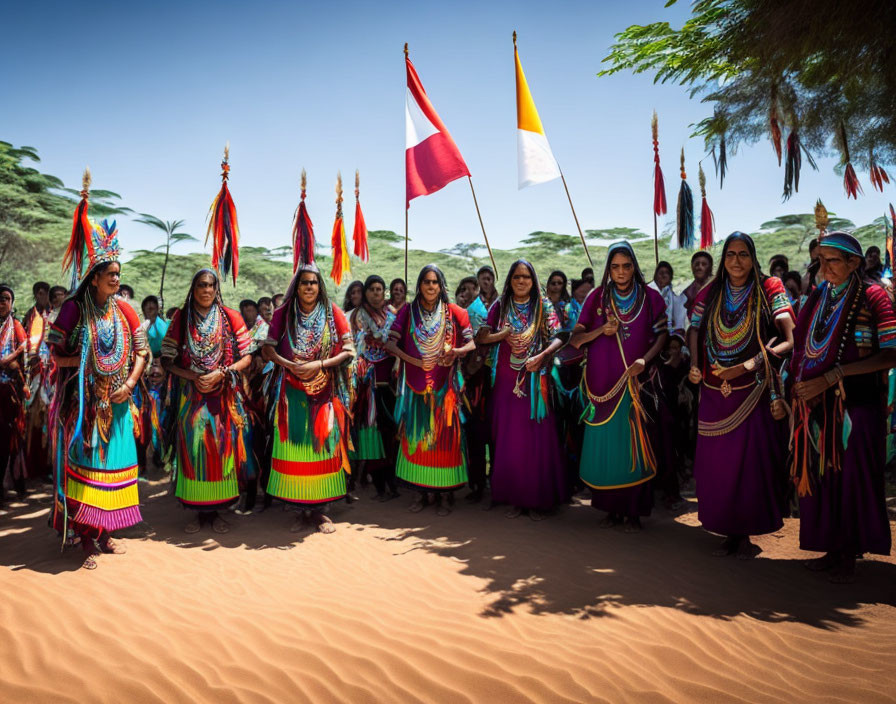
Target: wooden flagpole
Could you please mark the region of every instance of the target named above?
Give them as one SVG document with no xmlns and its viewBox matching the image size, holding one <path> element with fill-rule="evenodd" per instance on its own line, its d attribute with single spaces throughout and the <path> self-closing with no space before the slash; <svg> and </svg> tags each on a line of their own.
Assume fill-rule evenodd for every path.
<svg viewBox="0 0 896 704">
<path fill-rule="evenodd" d="M 485 230 L 483 221 L 480 210 L 479 210 L 477 198 L 473 186 L 471 177 L 468 175 L 468 179 L 473 197 L 474 203 L 484 238 L 485 242 L 495 275 L 495 279 L 497 282 L 498 273 L 496 265 L 487 235 Z"/>
<path fill-rule="evenodd" d="M 408 218 L 409 204 L 406 199 L 405 224 L 405 245 L 404 268 L 404 277 L 406 288 L 408 285 L 408 245 L 409 239 Z M 407 41 L 404 45 L 404 55 L 407 62 L 408 57 L 408 45 Z M 406 172 L 406 189 L 407 187 L 407 159 L 405 160 Z"/>
<path fill-rule="evenodd" d="M 562 171 L 558 166 L 562 182 L 569 202 L 572 212 L 583 246 L 587 258 L 592 268 L 593 268 L 593 263 L 575 210 L 573 205 L 565 178 Z"/>
</svg>

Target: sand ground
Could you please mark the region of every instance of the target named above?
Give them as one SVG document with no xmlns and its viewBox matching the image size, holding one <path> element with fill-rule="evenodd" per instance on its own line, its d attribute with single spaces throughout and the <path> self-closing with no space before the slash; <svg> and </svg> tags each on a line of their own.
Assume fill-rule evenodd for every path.
<svg viewBox="0 0 896 704">
<path fill-rule="evenodd" d="M 95 571 L 80 570 L 80 549 L 61 551 L 55 535 L 46 527 L 50 494 L 37 492 L 25 502 L 10 504 L 0 523 L 0 701 L 20 702 L 475 702 L 896 701 L 896 560 L 892 557 L 861 561 L 855 585 L 834 585 L 801 567 L 797 521 L 789 519 L 781 532 L 757 539 L 764 552 L 752 562 L 710 556 L 719 539 L 699 529 L 693 501 L 678 516 L 658 509 L 638 536 L 598 527 L 600 515 L 580 500 L 541 523 L 461 503 L 450 517 L 408 513 L 409 496 L 380 505 L 362 491 L 362 502 L 333 506 L 336 534 L 290 533 L 293 516 L 279 507 L 247 517 L 228 515 L 233 531 L 221 537 L 206 529 L 192 537 L 181 530 L 188 517 L 171 496 L 166 478 L 141 485 L 146 523 L 122 533 L 128 554 L 102 556 Z"/>
</svg>

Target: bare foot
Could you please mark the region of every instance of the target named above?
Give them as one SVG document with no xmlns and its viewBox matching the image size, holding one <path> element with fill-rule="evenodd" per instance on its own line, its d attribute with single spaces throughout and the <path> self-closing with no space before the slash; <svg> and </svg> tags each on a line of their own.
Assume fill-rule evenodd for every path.
<svg viewBox="0 0 896 704">
<path fill-rule="evenodd" d="M 324 534 L 331 534 L 335 532 L 336 528 L 332 521 L 328 516 L 321 514 L 317 514 L 314 520 L 316 520 L 318 531 Z"/>
<path fill-rule="evenodd" d="M 200 522 L 198 518 L 196 518 L 188 523 L 184 528 L 184 532 L 188 534 L 194 534 L 199 532 L 201 528 Z"/>
<path fill-rule="evenodd" d="M 127 553 L 127 549 L 123 544 L 113 541 L 110 537 L 104 542 L 99 545 L 103 553 L 120 555 Z"/>
<path fill-rule="evenodd" d="M 513 506 L 505 513 L 505 517 L 509 519 L 514 519 L 520 516 L 522 512 L 520 508 Z"/>
</svg>

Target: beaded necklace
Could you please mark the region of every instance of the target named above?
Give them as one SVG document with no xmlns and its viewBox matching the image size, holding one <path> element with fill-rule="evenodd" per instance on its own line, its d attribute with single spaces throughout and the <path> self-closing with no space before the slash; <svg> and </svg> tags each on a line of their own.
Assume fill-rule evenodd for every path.
<svg viewBox="0 0 896 704">
<path fill-rule="evenodd" d="M 506 319 L 512 331 L 506 339 L 511 351 L 510 367 L 517 371 L 523 368 L 528 357 L 536 352 L 539 342 L 538 333 L 541 327 L 543 312 L 543 307 L 533 316 L 529 300 L 521 304 L 511 299 L 511 304 L 507 312 Z"/>
<path fill-rule="evenodd" d="M 92 353 L 94 370 L 99 376 L 110 377 L 119 375 L 130 359 L 131 343 L 131 335 L 124 332 L 125 320 L 115 300 L 110 297 L 102 308 L 96 305 L 91 296 L 86 296 L 87 332 Z"/>
<path fill-rule="evenodd" d="M 622 294 L 615 285 L 611 285 L 611 298 L 613 311 L 618 320 L 623 324 L 630 324 L 639 316 L 644 299 L 642 287 L 637 282 L 633 281 L 629 293 Z"/>
<path fill-rule="evenodd" d="M 378 324 L 374 316 L 368 311 L 366 306 L 362 306 L 358 311 L 358 338 L 357 342 L 358 354 L 362 356 L 369 361 L 375 363 L 385 359 L 390 355 L 386 351 L 384 345 L 395 316 L 392 312 L 386 309 L 374 312 L 383 314 L 382 322 Z"/>
<path fill-rule="evenodd" d="M 12 314 L 8 314 L 0 327 L 0 358 L 9 354 L 13 351 L 13 345 L 14 321 Z"/>
<path fill-rule="evenodd" d="M 712 364 L 717 362 L 725 366 L 735 363 L 752 342 L 755 332 L 756 298 L 754 294 L 755 280 L 742 287 L 733 287 L 726 279 L 722 299 L 716 307 L 708 328 L 707 341 L 708 361 Z"/>
<path fill-rule="evenodd" d="M 319 300 L 311 311 L 306 314 L 301 310 L 301 306 L 296 303 L 293 324 L 289 330 L 289 343 L 296 360 L 307 361 L 324 358 L 329 356 L 331 338 L 325 307 Z"/>
<path fill-rule="evenodd" d="M 443 353 L 449 349 L 451 339 L 448 334 L 450 326 L 447 306 L 440 299 L 433 311 L 428 311 L 415 301 L 411 307 L 411 336 L 424 364 L 424 370 L 428 370 L 433 368 Z"/>
<path fill-rule="evenodd" d="M 805 346 L 805 357 L 801 365 L 801 375 L 804 368 L 812 369 L 824 363 L 838 340 L 846 337 L 842 334 L 847 320 L 847 301 L 856 297 L 852 296 L 854 285 L 858 283 L 858 277 L 850 277 L 850 279 L 839 286 L 835 287 L 826 282 L 819 301 L 814 310 Z M 838 358 L 843 346 L 839 345 Z"/>
<path fill-rule="evenodd" d="M 191 366 L 197 371 L 209 372 L 219 367 L 224 353 L 222 317 L 223 313 L 219 304 L 215 301 L 206 315 L 201 315 L 193 306 L 187 339 L 187 348 L 191 361 Z"/>
</svg>

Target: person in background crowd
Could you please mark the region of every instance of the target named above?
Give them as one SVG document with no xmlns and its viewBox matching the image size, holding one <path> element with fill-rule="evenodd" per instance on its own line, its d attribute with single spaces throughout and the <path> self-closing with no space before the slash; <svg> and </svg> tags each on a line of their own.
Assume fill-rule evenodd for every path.
<svg viewBox="0 0 896 704">
<path fill-rule="evenodd" d="M 13 307 L 15 296 L 12 288 L 0 283 L 0 509 L 4 502 L 4 485 L 8 469 L 12 477 L 14 487 L 20 499 L 24 499 L 26 494 L 21 455 L 23 437 L 25 426 L 25 392 L 24 354 L 26 345 L 26 333 L 20 322 L 14 317 Z"/>
<path fill-rule="evenodd" d="M 245 325 L 247 331 L 253 329 L 258 317 L 258 310 L 256 301 L 249 299 L 242 299 L 239 304 L 239 311 Z"/>
<path fill-rule="evenodd" d="M 165 318 L 168 322 L 172 320 L 175 313 L 177 312 L 178 308 L 176 307 L 171 307 L 166 310 L 165 314 Z"/>
<path fill-rule="evenodd" d="M 809 251 L 810 261 L 803 276 L 802 291 L 803 295 L 808 295 L 813 290 L 823 278 L 823 273 L 821 270 L 821 264 L 819 260 L 818 243 L 818 239 L 814 238 L 810 241 L 808 251 Z"/>
<path fill-rule="evenodd" d="M 347 315 L 361 305 L 363 298 L 363 292 L 364 284 L 359 280 L 354 280 L 349 285 L 346 290 L 343 302 L 342 310 Z"/>
<path fill-rule="evenodd" d="M 406 304 L 407 285 L 403 278 L 395 278 L 390 282 L 389 291 L 390 298 L 387 303 L 392 306 L 396 313 Z"/>
<path fill-rule="evenodd" d="M 674 273 L 671 264 L 665 261 L 661 261 L 656 266 L 653 279 L 647 286 L 660 293 L 666 304 L 667 322 L 669 333 L 677 332 L 683 335 L 687 325 L 685 305 L 685 297 L 675 293 L 672 284 Z"/>
<path fill-rule="evenodd" d="M 272 298 L 268 297 L 263 297 L 258 299 L 257 303 L 258 313 L 259 317 L 267 323 L 270 324 L 273 314 L 275 306 L 274 306 Z"/>
<path fill-rule="evenodd" d="M 56 285 L 51 287 L 49 291 L 50 304 L 52 311 L 58 314 L 58 312 L 62 305 L 67 294 L 67 290 L 65 287 Z"/>
<path fill-rule="evenodd" d="M 796 314 L 798 314 L 801 302 L 804 298 L 801 292 L 802 286 L 802 278 L 799 272 L 791 271 L 785 274 L 782 280 L 789 300 Z"/>
<path fill-rule="evenodd" d="M 455 302 L 461 307 L 466 308 L 471 304 L 473 300 L 478 294 L 478 282 L 475 277 L 469 276 L 462 279 L 458 285 L 455 292 Z"/>
<path fill-rule="evenodd" d="M 276 293 L 271 296 L 271 299 L 274 309 L 279 308 L 283 303 L 285 296 L 285 294 L 280 293 Z"/>
<path fill-rule="evenodd" d="M 657 453 L 657 474 L 655 482 L 657 489 L 661 492 L 664 505 L 668 510 L 677 510 L 683 501 L 680 491 L 689 434 L 689 392 L 684 391 L 684 382 L 688 373 L 687 354 L 682 333 L 675 332 L 668 337 L 658 367 L 658 374 L 654 387 L 657 392 L 658 433 L 660 441 Z"/>
<path fill-rule="evenodd" d="M 789 260 L 784 254 L 777 254 L 772 257 L 769 262 L 769 271 L 771 276 L 779 278 L 783 281 L 783 279 L 789 269 Z"/>
<path fill-rule="evenodd" d="M 23 325 L 26 335 L 24 363 L 26 382 L 29 391 L 26 401 L 26 427 L 24 443 L 26 472 L 29 478 L 43 478 L 48 476 L 50 472 L 48 437 L 46 429 L 46 419 L 49 403 L 50 351 L 45 339 L 51 310 L 49 297 L 50 287 L 47 282 L 36 282 L 32 288 L 35 303 L 26 313 L 23 319 Z"/>
<path fill-rule="evenodd" d="M 879 246 L 871 245 L 865 252 L 865 276 L 872 281 L 880 283 L 883 276 L 883 265 L 881 261 L 881 252 Z"/>
<path fill-rule="evenodd" d="M 685 298 L 685 308 L 688 319 L 693 311 L 694 302 L 698 293 L 713 278 L 713 259 L 711 254 L 706 251 L 702 250 L 694 253 L 691 258 L 691 269 L 693 277 L 692 281 L 684 290 L 682 294 Z"/>
<path fill-rule="evenodd" d="M 130 286 L 125 284 L 121 284 L 119 288 L 118 294 L 117 295 L 121 298 L 127 301 L 131 301 L 135 299 L 135 294 L 134 289 Z"/>
<path fill-rule="evenodd" d="M 161 345 L 167 331 L 168 326 L 168 322 L 159 315 L 160 311 L 159 299 L 154 294 L 142 299 L 141 308 L 144 318 L 144 326 L 148 343 L 153 357 L 158 358 L 161 354 Z"/>
<path fill-rule="evenodd" d="M 584 281 L 589 281 L 593 288 L 595 284 L 595 280 L 593 268 L 587 267 L 582 270 L 581 275 L 581 279 Z"/>
</svg>

